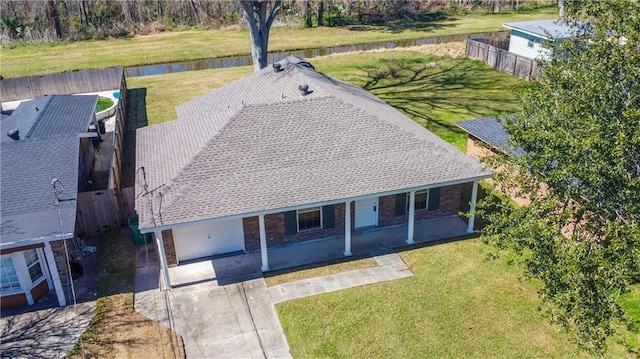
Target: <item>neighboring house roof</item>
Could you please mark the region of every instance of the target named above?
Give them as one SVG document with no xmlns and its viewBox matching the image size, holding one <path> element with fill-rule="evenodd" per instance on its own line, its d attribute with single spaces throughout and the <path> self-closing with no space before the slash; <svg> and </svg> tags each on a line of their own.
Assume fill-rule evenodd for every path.
<svg viewBox="0 0 640 359">
<path fill-rule="evenodd" d="M 508 29 L 519 31 L 536 37 L 548 40 L 555 39 L 564 39 L 570 37 L 576 30 L 576 28 L 571 26 L 570 25 L 559 20 L 532 20 L 530 21 L 508 23 L 504 23 L 503 26 Z"/>
<path fill-rule="evenodd" d="M 76 201 L 78 182 L 78 153 L 79 143 L 77 137 L 64 137 L 40 140 L 24 140 L 1 144 L 1 184 L 0 188 L 1 204 L 1 219 L 0 225 L 1 241 L 0 248 L 7 248 L 41 242 L 47 239 L 59 238 L 61 228 L 61 219 L 65 236 L 73 234 L 75 227 Z M 58 207 L 53 205 L 55 199 L 52 183 L 52 179 L 58 179 L 64 184 L 65 190 L 59 195 L 60 199 L 69 199 L 69 201 L 63 201 L 60 207 L 62 219 L 58 217 Z"/>
<path fill-rule="evenodd" d="M 88 93 L 120 89 L 124 74 L 124 70 L 121 66 L 116 68 L 111 68 L 76 71 L 16 78 L 5 78 L 0 81 L 0 102 L 5 102 L 37 98 L 49 95 L 64 95 L 80 93 Z"/>
<path fill-rule="evenodd" d="M 0 216 L 1 249 L 39 243 L 48 240 L 60 238 L 61 229 L 66 237 L 73 235 L 75 229 L 76 203 L 78 188 L 79 153 L 79 136 L 87 130 L 94 115 L 97 96 L 52 96 L 22 103 L 10 116 L 2 117 L 0 124 L 2 140 L 0 150 L 0 197 L 1 201 Z M 56 198 L 52 182 L 56 178 L 64 187 L 64 191 L 58 194 L 60 205 L 53 205 Z M 20 140 L 10 139 L 6 132 L 15 128 L 21 129 Z M 60 191 L 62 186 L 58 183 L 55 187 Z"/>
<path fill-rule="evenodd" d="M 94 116 L 98 96 L 53 95 L 44 97 L 30 101 L 24 101 L 8 116 L 2 118 L 1 123 L 3 135 L 0 137 L 2 142 L 15 141 L 3 134 L 12 129 L 18 129 L 21 138 L 42 138 L 65 135 L 75 135 L 86 132 Z"/>
<path fill-rule="evenodd" d="M 213 218 L 230 217 L 332 202 L 373 195 L 489 177 L 490 173 L 480 164 L 363 89 L 316 72 L 311 65 L 296 57 L 292 56 L 279 62 L 284 70 L 278 73 L 269 67 L 177 107 L 178 120 L 137 130 L 137 166 L 144 166 L 148 190 L 152 191 L 155 226 L 152 222 L 150 196 L 141 196 L 142 188 L 138 179 L 136 207 L 140 216 L 140 229 L 163 227 Z M 299 85 L 307 85 L 310 92 L 302 96 Z"/>
<path fill-rule="evenodd" d="M 492 147 L 503 152 L 514 152 L 517 154 L 523 151 L 520 149 L 512 150 L 512 146 L 509 142 L 509 134 L 502 124 L 494 117 L 486 117 L 457 122 L 456 125 L 466 132 Z"/>
</svg>

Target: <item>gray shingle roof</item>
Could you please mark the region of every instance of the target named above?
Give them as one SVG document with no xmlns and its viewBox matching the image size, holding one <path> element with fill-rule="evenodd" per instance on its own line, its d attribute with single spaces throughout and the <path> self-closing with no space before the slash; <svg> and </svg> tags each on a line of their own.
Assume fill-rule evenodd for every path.
<svg viewBox="0 0 640 359">
<path fill-rule="evenodd" d="M 298 63 L 300 59 L 291 57 L 281 62 L 285 70 L 277 73 L 267 68 L 177 107 L 178 121 L 139 129 L 137 140 L 137 165 L 145 168 L 149 190 L 153 190 L 153 206 L 158 225 L 169 226 L 181 223 L 319 203 L 488 176 L 489 172 L 475 161 L 361 88 L 330 78 Z M 151 222 L 149 196 L 139 196 L 136 205 L 140 217 L 140 229 L 154 227 Z M 313 92 L 303 97 L 297 87 L 305 83 Z M 137 194 L 143 190 L 138 182 Z"/>
<path fill-rule="evenodd" d="M 75 136 L 36 140 L 20 140 L 1 144 L 0 174 L 1 184 L 0 188 L 2 221 L 0 227 L 3 246 L 14 242 L 55 235 L 61 231 L 56 207 L 52 204 L 55 199 L 51 182 L 55 177 L 64 184 L 65 190 L 60 196 L 61 199 L 73 199 L 77 198 L 79 156 L 78 158 L 79 139 Z M 63 216 L 67 229 L 73 232 L 75 221 L 75 201 L 69 201 L 64 204 Z"/>
<path fill-rule="evenodd" d="M 7 117 L 3 118 L 0 124 L 2 133 L 1 142 L 7 142 L 14 141 L 6 136 L 6 132 L 11 129 L 19 129 L 21 139 L 31 138 L 32 139 L 71 135 L 87 132 L 89 126 L 95 115 L 95 111 L 98 95 L 54 95 L 23 102 Z"/>
<path fill-rule="evenodd" d="M 494 117 L 485 117 L 476 119 L 457 122 L 456 125 L 471 135 L 492 147 L 504 152 L 513 152 L 517 154 L 522 152 L 521 148 L 513 150 L 513 146 L 509 142 L 509 134 L 500 122 Z"/>
</svg>

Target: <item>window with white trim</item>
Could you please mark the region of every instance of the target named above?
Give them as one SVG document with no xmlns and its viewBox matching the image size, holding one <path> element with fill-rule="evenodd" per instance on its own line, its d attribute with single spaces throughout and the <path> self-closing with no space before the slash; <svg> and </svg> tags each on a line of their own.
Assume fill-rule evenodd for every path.
<svg viewBox="0 0 640 359">
<path fill-rule="evenodd" d="M 0 293 L 8 293 L 21 290 L 21 288 L 18 277 L 12 258 L 8 257 L 0 258 Z"/>
<path fill-rule="evenodd" d="M 312 207 L 314 208 L 301 209 L 297 211 L 298 231 L 304 231 L 322 228 L 322 212 L 321 207 Z"/>
<path fill-rule="evenodd" d="M 415 192 L 415 196 L 414 209 L 416 211 L 427 210 L 428 208 L 428 204 L 429 190 L 421 190 Z M 410 194 L 407 194 L 406 205 L 406 211 L 408 212 L 409 210 Z"/>
<path fill-rule="evenodd" d="M 32 284 L 43 277 L 43 273 L 40 261 L 36 249 L 31 249 L 24 252 L 24 255 L 30 277 Z"/>
</svg>

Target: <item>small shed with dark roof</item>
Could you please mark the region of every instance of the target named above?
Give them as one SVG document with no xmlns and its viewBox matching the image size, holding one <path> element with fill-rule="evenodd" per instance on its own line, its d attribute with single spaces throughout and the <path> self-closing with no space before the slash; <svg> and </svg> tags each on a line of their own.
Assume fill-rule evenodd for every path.
<svg viewBox="0 0 640 359">
<path fill-rule="evenodd" d="M 316 71 L 310 63 L 292 56 L 268 68 L 177 106 L 178 120 L 138 129 L 136 161 L 144 175 L 138 182 L 136 208 L 140 218 L 139 228 L 144 232 L 155 232 L 166 253 L 160 253 L 165 265 L 178 264 L 183 261 L 236 251 L 260 250 L 263 258 L 262 269 L 268 270 L 267 240 L 270 246 L 345 235 L 345 253 L 350 254 L 350 238 L 352 230 L 404 224 L 408 226 L 408 243 L 413 242 L 413 221 L 442 216 L 458 216 L 461 186 L 492 176 L 483 166 L 365 90 Z"/>
<path fill-rule="evenodd" d="M 513 148 L 509 141 L 509 134 L 500 121 L 500 120 L 494 117 L 485 117 L 457 122 L 456 125 L 463 130 L 468 133 L 467 150 L 467 154 L 479 159 L 491 153 L 511 153 L 518 154 L 523 151 L 518 148 Z"/>
</svg>

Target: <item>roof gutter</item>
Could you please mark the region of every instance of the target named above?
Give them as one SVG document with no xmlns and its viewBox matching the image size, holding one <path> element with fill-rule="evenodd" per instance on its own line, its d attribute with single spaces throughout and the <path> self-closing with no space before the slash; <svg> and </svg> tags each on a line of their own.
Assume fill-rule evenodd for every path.
<svg viewBox="0 0 640 359">
<path fill-rule="evenodd" d="M 413 187 L 397 190 L 375 193 L 349 198 L 340 199 L 321 202 L 309 203 L 301 205 L 264 210 L 208 219 L 180 223 L 169 225 L 144 228 L 139 228 L 141 233 L 150 233 L 170 229 L 180 228 L 198 224 L 214 223 L 229 220 L 279 213 L 300 209 L 344 203 L 348 201 L 355 201 L 368 198 L 386 196 L 433 188 L 442 187 L 472 182 L 485 179 L 492 177 L 492 172 L 487 172 L 486 174 L 464 179 L 455 180 L 424 186 Z"/>
<path fill-rule="evenodd" d="M 549 41 L 552 39 L 546 35 L 536 33 L 519 28 L 511 26 L 511 25 L 504 23 L 503 26 L 504 27 L 508 29 L 513 31 L 513 30 L 521 32 L 531 36 L 533 36 Z"/>
<path fill-rule="evenodd" d="M 11 242 L 4 242 L 0 243 L 0 250 L 6 250 L 28 246 L 36 244 L 43 244 L 49 242 L 60 240 L 74 238 L 74 232 L 70 232 L 68 233 L 60 234 L 60 233 L 52 235 L 29 239 Z"/>
</svg>

